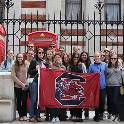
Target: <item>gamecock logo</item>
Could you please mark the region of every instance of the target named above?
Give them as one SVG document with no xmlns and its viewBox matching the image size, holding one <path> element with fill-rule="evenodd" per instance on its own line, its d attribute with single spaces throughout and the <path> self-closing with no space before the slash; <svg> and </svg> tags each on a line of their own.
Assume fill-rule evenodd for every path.
<svg viewBox="0 0 124 124">
<path fill-rule="evenodd" d="M 86 79 L 80 76 L 80 75 L 68 73 L 63 73 L 62 75 L 56 78 L 55 83 L 55 97 L 57 101 L 59 101 L 60 104 L 65 106 L 68 105 L 72 106 L 76 106 L 80 105 L 83 101 L 84 102 L 86 98 L 85 97 L 83 85 L 83 83 L 86 83 Z"/>
</svg>

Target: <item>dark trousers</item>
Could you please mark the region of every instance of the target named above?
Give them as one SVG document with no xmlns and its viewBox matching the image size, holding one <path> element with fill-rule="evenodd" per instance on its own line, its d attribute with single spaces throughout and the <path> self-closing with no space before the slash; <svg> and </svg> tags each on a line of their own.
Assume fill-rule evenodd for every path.
<svg viewBox="0 0 124 124">
<path fill-rule="evenodd" d="M 19 117 L 26 116 L 27 116 L 27 101 L 28 91 L 26 90 L 22 90 L 22 88 L 16 88 L 15 86 L 15 93 L 16 101 L 17 109 L 19 116 Z"/>
<path fill-rule="evenodd" d="M 82 109 L 78 108 L 73 108 L 69 109 L 70 111 L 71 117 L 75 117 L 82 118 Z"/>
<path fill-rule="evenodd" d="M 99 107 L 97 108 L 95 108 L 95 116 L 98 117 L 103 116 L 103 115 L 105 108 L 105 103 L 106 93 L 106 89 L 100 89 L 99 100 Z"/>
<path fill-rule="evenodd" d="M 67 109 L 59 108 L 50 108 L 51 114 L 51 118 L 52 118 L 56 117 L 54 118 L 59 117 L 60 121 L 65 121 L 67 117 L 66 113 L 67 115 L 66 110 Z"/>
<path fill-rule="evenodd" d="M 89 119 L 89 108 L 85 108 L 84 110 L 84 114 L 85 118 L 88 117 Z"/>
<path fill-rule="evenodd" d="M 109 114 L 118 115 L 119 113 L 119 104 L 120 90 L 120 86 L 108 86 L 107 89 L 107 110 Z"/>
<path fill-rule="evenodd" d="M 59 117 L 59 113 L 60 109 L 58 108 L 51 108 L 51 116 L 52 118 L 56 117 L 54 118 Z"/>
</svg>

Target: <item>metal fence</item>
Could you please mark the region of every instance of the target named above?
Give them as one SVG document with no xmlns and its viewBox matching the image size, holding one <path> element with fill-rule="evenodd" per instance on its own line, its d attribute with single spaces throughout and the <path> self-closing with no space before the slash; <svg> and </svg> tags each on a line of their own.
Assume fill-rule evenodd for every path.
<svg viewBox="0 0 124 124">
<path fill-rule="evenodd" d="M 50 31 L 54 33 L 58 34 L 58 41 L 60 45 L 64 46 L 65 50 L 72 53 L 73 47 L 73 46 L 77 46 L 80 47 L 81 51 L 86 51 L 92 56 L 95 51 L 100 51 L 107 47 L 111 49 L 115 49 L 119 56 L 123 57 L 124 53 L 124 18 L 120 21 L 115 21 L 107 22 L 109 21 L 96 20 L 94 12 L 94 19 L 92 20 L 85 20 L 84 15 L 82 19 L 83 20 L 79 20 L 77 15 L 77 20 L 66 20 L 66 18 L 63 19 L 60 11 L 60 15 L 58 20 L 58 16 L 56 20 L 56 15 L 54 15 L 53 19 L 50 19 L 48 14 L 47 19 L 41 20 L 39 17 L 38 12 L 36 17 L 34 19 L 31 13 L 30 18 L 27 19 L 26 16 L 20 19 L 2 19 L 1 17 L 0 22 L 4 25 L 7 32 L 6 41 L 6 50 L 11 49 L 16 53 L 26 51 L 27 37 L 28 33 L 35 31 L 42 30 Z"/>
</svg>

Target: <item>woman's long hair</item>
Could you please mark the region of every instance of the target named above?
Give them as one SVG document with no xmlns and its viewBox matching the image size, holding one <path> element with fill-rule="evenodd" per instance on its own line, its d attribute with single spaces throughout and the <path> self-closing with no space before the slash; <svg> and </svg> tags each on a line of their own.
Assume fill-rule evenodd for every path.
<svg viewBox="0 0 124 124">
<path fill-rule="evenodd" d="M 84 51 L 80 54 L 80 55 L 78 63 L 82 62 L 83 63 L 85 64 L 86 68 L 90 68 L 89 67 L 91 63 L 91 61 L 88 53 Z M 87 56 L 87 57 L 86 61 L 83 61 L 81 57 L 84 52 Z"/>
<path fill-rule="evenodd" d="M 25 60 L 23 58 L 22 63 L 23 64 L 19 64 L 18 57 L 21 53 L 19 53 L 16 55 L 15 66 L 15 72 L 18 72 L 20 69 L 20 65 L 25 65 Z"/>
<path fill-rule="evenodd" d="M 113 67 L 112 62 L 111 62 L 111 57 L 108 64 L 108 68 L 110 68 Z M 116 68 L 120 67 L 118 66 L 118 56 L 114 66 Z M 111 56 L 112 57 L 112 56 Z"/>
<path fill-rule="evenodd" d="M 79 54 L 73 54 L 71 58 L 71 62 L 70 63 L 71 65 L 75 65 L 74 62 L 74 58 L 78 58 L 79 59 Z M 78 61 L 80 61 L 78 60 L 76 65 L 78 65 Z"/>
<path fill-rule="evenodd" d="M 44 52 L 43 48 L 36 48 L 36 52 L 35 57 L 36 60 L 39 60 L 38 53 L 40 50 Z"/>
</svg>

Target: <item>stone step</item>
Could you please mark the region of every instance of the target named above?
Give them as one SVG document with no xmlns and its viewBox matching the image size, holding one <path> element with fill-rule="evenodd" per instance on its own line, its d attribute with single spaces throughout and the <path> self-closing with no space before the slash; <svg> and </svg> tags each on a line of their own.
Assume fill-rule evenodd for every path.
<svg viewBox="0 0 124 124">
<path fill-rule="evenodd" d="M 15 120 L 16 116 L 16 113 L 15 104 L 14 100 L 8 99 L 0 99 L 0 123 L 5 122 L 10 122 L 14 120 Z"/>
</svg>

